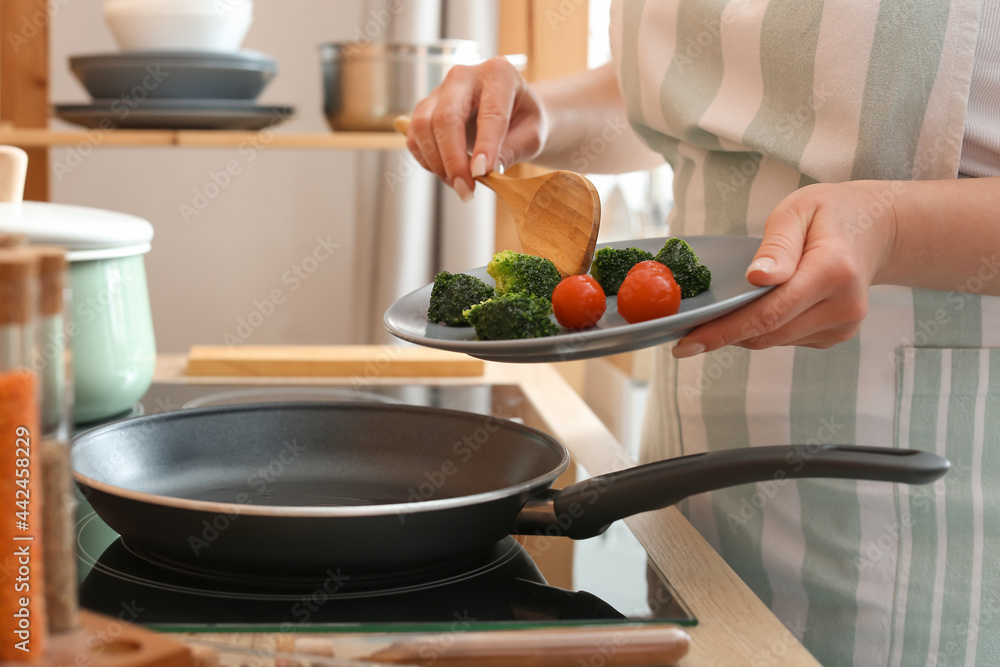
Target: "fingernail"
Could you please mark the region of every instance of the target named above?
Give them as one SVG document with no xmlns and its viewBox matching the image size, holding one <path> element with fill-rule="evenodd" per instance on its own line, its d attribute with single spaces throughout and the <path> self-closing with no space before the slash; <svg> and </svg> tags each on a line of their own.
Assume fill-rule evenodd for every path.
<svg viewBox="0 0 1000 667">
<path fill-rule="evenodd" d="M 703 344 L 695 342 L 681 342 L 674 347 L 672 351 L 673 358 L 688 358 L 704 352 L 706 348 Z"/>
<path fill-rule="evenodd" d="M 480 153 L 475 156 L 472 162 L 471 169 L 471 174 L 473 178 L 485 175 L 486 173 L 486 154 Z"/>
<path fill-rule="evenodd" d="M 454 189 L 462 201 L 466 203 L 472 199 L 473 193 L 463 179 L 457 176 L 452 183 Z"/>
<path fill-rule="evenodd" d="M 766 257 L 761 257 L 750 264 L 747 270 L 747 274 L 754 272 L 770 273 L 776 266 L 776 262 L 772 258 Z"/>
<path fill-rule="evenodd" d="M 493 172 L 494 171 L 502 175 L 503 175 L 505 171 L 505 167 L 503 161 L 498 157 L 494 166 Z"/>
</svg>

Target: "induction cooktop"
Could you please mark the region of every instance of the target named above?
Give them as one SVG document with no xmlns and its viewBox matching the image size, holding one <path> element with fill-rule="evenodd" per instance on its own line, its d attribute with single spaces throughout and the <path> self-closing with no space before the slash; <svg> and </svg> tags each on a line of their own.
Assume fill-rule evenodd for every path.
<svg viewBox="0 0 1000 667">
<path fill-rule="evenodd" d="M 246 578 L 219 572 L 190 571 L 174 563 L 164 562 L 110 530 L 81 496 L 76 527 L 81 607 L 165 631 L 213 631 L 310 630 L 364 632 L 434 631 L 593 624 L 678 623 L 692 626 L 697 620 L 655 568 L 623 522 L 617 522 L 602 536 L 573 543 L 572 587 L 564 588 L 548 584 L 544 563 L 535 561 L 523 537 L 507 537 L 482 554 L 468 560 L 411 575 L 391 573 L 364 579 L 339 576 L 335 569 L 315 577 Z M 545 428 L 533 406 L 516 385 L 492 384 L 467 385 L 251 385 L 154 383 L 142 400 L 129 411 L 109 421 L 190 408 L 232 404 L 283 401 L 348 401 L 394 403 L 447 408 L 498 416 L 538 428 Z M 95 425 L 79 425 L 77 433 Z"/>
</svg>

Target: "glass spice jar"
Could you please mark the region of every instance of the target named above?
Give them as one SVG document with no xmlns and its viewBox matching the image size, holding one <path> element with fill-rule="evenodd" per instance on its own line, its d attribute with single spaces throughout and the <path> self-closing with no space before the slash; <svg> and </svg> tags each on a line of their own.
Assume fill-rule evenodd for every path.
<svg viewBox="0 0 1000 667">
<path fill-rule="evenodd" d="M 40 385 L 40 415 L 42 476 L 46 614 L 49 631 L 53 636 L 74 630 L 78 624 L 78 601 L 75 544 L 76 497 L 74 492 L 69 442 L 71 431 L 72 394 L 70 340 L 67 330 L 69 291 L 67 252 L 65 248 L 45 246 L 27 246 L 38 259 L 39 272 L 37 296 L 36 343 L 32 367 L 37 372 Z"/>
<path fill-rule="evenodd" d="M 30 366 L 36 342 L 33 324 L 37 303 L 38 259 L 32 252 L 20 249 L 2 249 L 0 253 L 0 550 L 13 575 L 3 579 L 0 600 L 0 661 L 35 662 L 42 659 L 47 637 L 44 589 L 44 537 L 42 527 L 42 466 L 38 375 Z"/>
</svg>

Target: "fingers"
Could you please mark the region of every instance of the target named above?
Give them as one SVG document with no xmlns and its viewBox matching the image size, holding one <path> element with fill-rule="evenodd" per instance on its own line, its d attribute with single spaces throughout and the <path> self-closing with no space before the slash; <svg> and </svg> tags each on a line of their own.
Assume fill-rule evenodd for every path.
<svg viewBox="0 0 1000 667">
<path fill-rule="evenodd" d="M 829 303 L 821 303 L 791 319 L 787 324 L 770 327 L 762 318 L 740 323 L 737 335 L 729 336 L 724 330 L 732 324 L 721 319 L 697 329 L 679 342 L 672 350 L 674 358 L 684 358 L 711 351 L 730 345 L 752 350 L 759 350 L 780 346 L 802 346 L 824 349 L 845 341 L 853 337 L 860 327 L 860 322 L 849 318 L 838 324 L 831 323 L 831 313 L 833 309 Z M 717 331 L 711 325 L 721 327 L 722 331 Z"/>
<path fill-rule="evenodd" d="M 496 168 L 500 162 L 508 166 L 522 157 L 524 149 L 505 147 L 511 138 L 508 131 L 512 126 L 512 116 L 515 112 L 539 118 L 540 110 L 522 77 L 506 59 L 496 58 L 472 67 L 452 67 L 443 83 L 416 106 L 411 116 L 411 123 L 407 138 L 407 147 L 421 166 L 431 171 L 456 190 L 463 199 L 470 197 L 475 185 L 474 176 L 482 175 Z M 537 152 L 538 121 L 525 125 L 515 138 L 523 146 Z M 527 97 L 528 104 L 519 103 Z"/>
<path fill-rule="evenodd" d="M 434 173 L 446 183 L 454 187 L 464 201 L 470 197 L 474 185 L 469 174 L 469 160 L 467 153 L 466 129 L 473 115 L 478 91 L 477 77 L 473 68 L 456 66 L 449 71 L 445 83 L 417 105 L 413 111 L 407 145 L 420 164 Z"/>
<path fill-rule="evenodd" d="M 867 312 L 869 287 L 892 239 L 891 221 L 874 220 L 863 226 L 844 224 L 857 219 L 858 211 L 868 210 L 873 197 L 878 197 L 864 181 L 841 184 L 816 184 L 801 188 L 784 199 L 767 219 L 762 243 L 748 269 L 747 278 L 752 284 L 776 286 L 768 294 L 728 315 L 697 328 L 680 341 L 672 352 L 675 357 L 682 358 L 732 344 L 755 350 L 784 344 L 823 348 L 845 341 L 855 334 Z M 865 234 L 862 244 L 858 234 Z"/>
<path fill-rule="evenodd" d="M 841 317 L 836 323 L 831 320 L 831 313 L 839 311 L 835 301 L 831 300 L 813 306 L 786 324 L 772 331 L 764 332 L 757 336 L 752 336 L 735 344 L 750 350 L 759 350 L 771 347 L 795 345 L 824 349 L 845 341 L 854 336 L 860 327 L 861 317 L 856 318 L 848 316 Z"/>
<path fill-rule="evenodd" d="M 849 339 L 856 333 L 867 312 L 867 290 L 859 285 L 842 290 L 832 281 L 820 289 L 815 281 L 810 284 L 792 282 L 779 286 L 760 299 L 737 311 L 699 327 L 678 342 L 672 351 L 674 358 L 684 358 L 730 345 L 756 350 L 777 346 L 792 345 L 825 348 Z"/>
<path fill-rule="evenodd" d="M 783 200 L 767 219 L 761 244 L 747 270 L 746 275 L 749 282 L 759 286 L 776 285 L 785 282 L 795 273 L 804 247 L 809 224 L 815 212 L 810 199 L 794 195 Z"/>
<path fill-rule="evenodd" d="M 478 113 L 476 119 L 475 144 L 472 151 L 472 177 L 480 176 L 497 168 L 501 149 L 508 135 L 516 102 L 525 89 L 525 84 L 519 73 L 504 58 L 495 58 L 484 62 L 480 76 L 481 88 Z M 513 161 L 505 161 L 505 165 L 510 165 Z"/>
<path fill-rule="evenodd" d="M 756 301 L 734 312 L 700 326 L 679 341 L 672 351 L 674 358 L 684 358 L 730 345 L 738 345 L 748 340 L 761 338 L 778 331 L 789 322 L 809 308 L 812 303 L 803 303 L 790 293 L 787 284 L 773 290 Z"/>
<path fill-rule="evenodd" d="M 545 123 L 544 118 L 539 109 L 539 114 L 533 115 L 528 119 L 520 119 L 515 115 L 509 128 L 505 139 L 499 150 L 495 169 L 501 165 L 505 168 L 516 163 L 529 160 L 537 156 L 541 149 Z"/>
</svg>

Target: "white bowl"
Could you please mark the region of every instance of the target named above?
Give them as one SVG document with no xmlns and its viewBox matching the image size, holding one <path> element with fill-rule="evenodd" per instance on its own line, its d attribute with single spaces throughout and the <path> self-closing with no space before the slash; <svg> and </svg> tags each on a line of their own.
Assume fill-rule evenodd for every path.
<svg viewBox="0 0 1000 667">
<path fill-rule="evenodd" d="M 135 4 L 119 0 L 105 4 L 104 12 L 106 21 L 120 47 L 125 51 L 174 50 L 233 51 L 240 48 L 252 22 L 252 12 L 238 7 L 247 5 L 233 5 L 235 11 L 223 11 L 220 5 L 199 8 L 190 2 L 175 3 L 171 0 L 165 2 L 132 0 Z M 219 0 L 224 3 L 229 0 Z"/>
<path fill-rule="evenodd" d="M 219 14 L 234 12 L 252 12 L 253 4 L 252 0 L 105 0 L 103 6 L 105 11 L 153 11 L 160 12 L 165 9 L 181 12 L 193 10 L 198 11 L 213 11 Z"/>
</svg>

